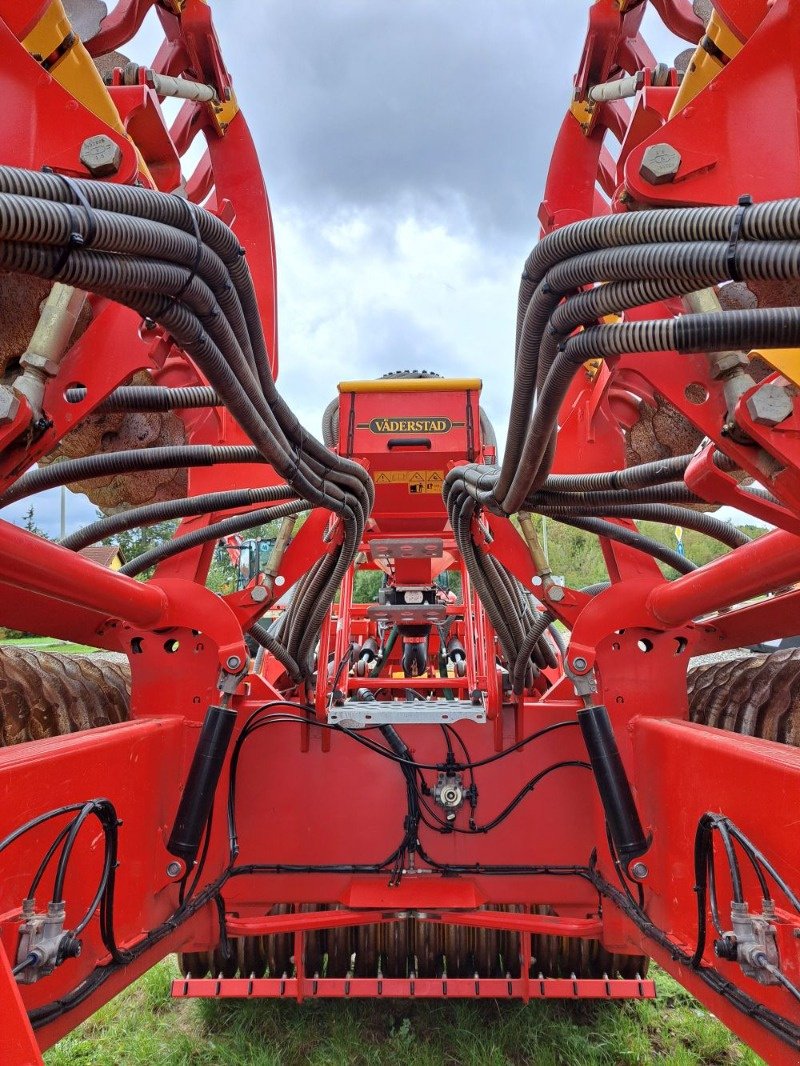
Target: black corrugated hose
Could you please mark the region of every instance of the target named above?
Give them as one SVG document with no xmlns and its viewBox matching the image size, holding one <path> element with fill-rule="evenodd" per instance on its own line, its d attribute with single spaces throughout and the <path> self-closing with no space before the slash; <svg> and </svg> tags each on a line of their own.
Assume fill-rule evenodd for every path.
<svg viewBox="0 0 800 1066">
<path fill-rule="evenodd" d="M 256 298 L 244 253 L 232 231 L 216 217 L 183 199 L 149 190 L 86 180 L 67 180 L 52 174 L 0 167 L 0 265 L 6 269 L 64 282 L 124 303 L 146 318 L 157 321 L 190 356 L 266 462 L 270 463 L 298 497 L 332 511 L 343 522 L 343 544 L 328 557 L 323 580 L 314 587 L 315 598 L 296 605 L 305 627 L 300 668 L 307 678 L 313 672 L 313 651 L 319 627 L 345 571 L 354 558 L 373 499 L 373 484 L 363 468 L 330 452 L 303 429 L 277 391 L 271 371 Z M 76 220 L 82 231 L 83 245 L 74 244 Z M 2 502 L 20 498 L 17 484 Z M 176 455 L 170 465 L 182 465 L 187 456 Z M 60 463 L 59 476 L 68 476 L 67 463 Z M 89 209 L 77 203 L 76 187 Z"/>
<path fill-rule="evenodd" d="M 800 342 L 800 307 L 779 307 L 606 324 L 601 319 L 653 302 L 679 296 L 731 280 L 782 280 L 800 277 L 800 198 L 742 207 L 685 208 L 615 214 L 564 227 L 540 241 L 525 263 L 519 297 L 514 384 L 502 467 L 471 465 L 451 470 L 445 481 L 445 496 L 459 547 L 507 655 L 509 633 L 501 616 L 505 605 L 485 577 L 483 552 L 472 544 L 472 522 L 483 506 L 502 516 L 525 510 L 592 525 L 592 532 L 615 537 L 674 566 L 680 558 L 638 534 L 610 523 L 595 525 L 608 517 L 648 519 L 695 529 L 734 548 L 749 539 L 732 525 L 680 505 L 699 501 L 681 479 L 692 456 L 677 457 L 620 471 L 594 474 L 551 474 L 559 410 L 577 371 L 588 359 L 663 352 L 689 353 L 791 346 Z M 734 220 L 741 222 L 740 238 L 732 256 L 729 238 Z M 732 462 L 719 452 L 714 461 L 730 470 Z M 519 680 L 521 667 L 510 661 L 511 674 Z M 767 495 L 752 488 L 753 496 Z"/>
</svg>

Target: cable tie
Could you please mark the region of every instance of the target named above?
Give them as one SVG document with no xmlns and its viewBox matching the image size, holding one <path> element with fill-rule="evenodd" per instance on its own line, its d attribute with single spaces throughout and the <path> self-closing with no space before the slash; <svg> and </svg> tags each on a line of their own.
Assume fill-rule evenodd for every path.
<svg viewBox="0 0 800 1066">
<path fill-rule="evenodd" d="M 290 484 L 299 472 L 302 455 L 302 439 L 300 439 L 293 450 L 294 462 L 289 474 L 286 481 Z"/>
<path fill-rule="evenodd" d="M 55 278 L 63 269 L 73 249 L 91 246 L 96 235 L 97 226 L 94 212 L 85 195 L 74 180 L 63 174 L 54 171 L 48 167 L 42 167 L 43 172 L 51 174 L 63 182 L 76 203 L 65 203 L 70 219 L 70 235 L 60 254 L 51 272 L 51 278 Z M 73 210 L 74 205 L 82 208 L 86 215 L 86 233 L 81 233 L 78 216 Z"/>
<path fill-rule="evenodd" d="M 738 207 L 733 217 L 726 256 L 726 266 L 729 277 L 736 282 L 742 281 L 738 263 L 738 244 L 741 237 L 741 232 L 745 211 L 753 204 L 752 195 L 744 194 L 739 197 Z"/>
<path fill-rule="evenodd" d="M 203 249 L 203 243 L 196 215 L 188 200 L 182 200 L 188 212 L 192 228 L 196 241 L 196 248 L 194 262 L 186 279 L 178 291 L 172 298 L 175 302 L 179 301 L 196 276 L 200 265 Z"/>
</svg>

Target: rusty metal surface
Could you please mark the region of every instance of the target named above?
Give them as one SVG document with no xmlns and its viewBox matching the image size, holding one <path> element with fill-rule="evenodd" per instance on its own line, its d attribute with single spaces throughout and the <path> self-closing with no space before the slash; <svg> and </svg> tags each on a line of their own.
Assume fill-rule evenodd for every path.
<svg viewBox="0 0 800 1066">
<path fill-rule="evenodd" d="M 659 460 L 668 457 L 693 453 L 703 436 L 677 409 L 661 397 L 657 397 L 655 406 L 645 402 L 641 403 L 639 420 L 631 428 L 626 439 L 626 465 L 630 466 Z"/>
<path fill-rule="evenodd" d="M 0 646 L 0 747 L 74 732 L 126 720 L 129 716 L 130 696 L 130 673 L 127 663 L 114 662 L 92 656 L 71 655 Z"/>
<path fill-rule="evenodd" d="M 794 746 L 800 746 L 800 649 L 791 649 L 767 654 L 727 659 L 690 668 L 687 678 L 691 721 Z"/>
<path fill-rule="evenodd" d="M 185 424 L 175 412 L 155 413 L 124 413 L 120 412 L 89 416 L 61 440 L 57 449 L 39 462 L 42 466 L 60 459 L 68 459 L 128 449 L 180 445 L 186 442 Z M 85 493 L 104 513 L 114 513 L 147 503 L 163 501 L 185 496 L 187 488 L 187 474 L 185 468 L 124 474 L 72 483 L 68 486 L 72 491 Z M 133 376 L 131 384 L 152 384 L 149 373 L 142 372 Z"/>
</svg>

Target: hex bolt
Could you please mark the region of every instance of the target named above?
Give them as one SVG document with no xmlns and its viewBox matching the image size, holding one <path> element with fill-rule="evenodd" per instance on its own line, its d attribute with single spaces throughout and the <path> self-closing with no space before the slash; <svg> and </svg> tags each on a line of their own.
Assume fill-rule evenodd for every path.
<svg viewBox="0 0 800 1066">
<path fill-rule="evenodd" d="M 641 177 L 650 184 L 655 185 L 670 183 L 675 179 L 681 163 L 680 153 L 667 142 L 648 146 L 643 155 L 639 172 Z"/>
<path fill-rule="evenodd" d="M 563 600 L 565 593 L 563 587 L 553 584 L 548 590 L 546 595 L 550 601 L 557 602 Z"/>
<path fill-rule="evenodd" d="M 258 603 L 264 602 L 267 598 L 268 592 L 264 586 L 258 585 L 251 590 L 251 601 Z"/>
<path fill-rule="evenodd" d="M 166 873 L 168 877 L 173 878 L 177 877 L 181 873 L 182 867 L 181 863 L 172 860 L 166 867 Z"/>
<path fill-rule="evenodd" d="M 230 656 L 226 662 L 226 668 L 230 671 L 236 671 L 240 668 L 241 664 L 241 659 L 237 656 Z"/>
<path fill-rule="evenodd" d="M 643 862 L 639 861 L 634 863 L 631 869 L 631 876 L 640 881 L 646 879 L 649 873 L 648 866 Z"/>
<path fill-rule="evenodd" d="M 86 138 L 81 147 L 79 157 L 81 163 L 88 170 L 92 177 L 98 178 L 112 176 L 119 171 L 122 161 L 122 151 L 119 145 L 108 136 L 101 134 Z"/>
<path fill-rule="evenodd" d="M 793 414 L 793 404 L 791 395 L 784 387 L 773 384 L 765 384 L 746 400 L 746 408 L 752 420 L 757 424 L 773 427 L 788 419 Z"/>
<path fill-rule="evenodd" d="M 572 659 L 572 666 L 574 670 L 579 671 L 585 671 L 588 665 L 587 660 L 581 656 L 577 656 Z"/>
</svg>

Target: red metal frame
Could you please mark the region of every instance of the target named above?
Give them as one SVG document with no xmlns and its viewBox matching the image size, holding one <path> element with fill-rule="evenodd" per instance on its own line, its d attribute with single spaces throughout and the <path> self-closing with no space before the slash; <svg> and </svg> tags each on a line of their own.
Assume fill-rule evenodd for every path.
<svg viewBox="0 0 800 1066">
<path fill-rule="evenodd" d="M 293 931 L 300 960 L 305 929 L 395 921 L 400 911 L 435 921 L 520 932 L 521 978 L 329 978 L 297 973 L 283 978 L 179 980 L 175 996 L 408 997 L 530 998 L 652 996 L 652 981 L 530 977 L 532 934 L 598 938 L 609 951 L 651 954 L 770 1062 L 792 1063 L 796 1052 L 713 991 L 606 899 L 601 906 L 590 872 L 614 883 L 602 812 L 590 774 L 576 767 L 544 781 L 492 835 L 441 836 L 420 828 L 425 852 L 463 872 L 448 878 L 421 860 L 390 888 L 386 873 L 302 872 L 304 864 L 372 864 L 397 842 L 405 785 L 396 769 L 348 739 L 308 725 L 276 724 L 250 739 L 239 766 L 241 865 L 271 864 L 230 879 L 225 886 L 225 925 L 231 936 Z M 696 920 L 692 865 L 693 832 L 703 811 L 726 811 L 797 884 L 800 857 L 780 815 L 798 794 L 800 756 L 795 750 L 686 723 L 686 666 L 690 655 L 800 632 L 800 592 L 787 590 L 753 605 L 747 598 L 800 580 L 800 410 L 775 430 L 753 424 L 743 396 L 735 415 L 760 448 L 744 446 L 724 435 L 725 399 L 701 354 L 611 358 L 597 373 L 579 376 L 561 412 L 557 471 L 619 469 L 634 399 L 662 396 L 778 499 L 750 507 L 779 528 L 732 555 L 669 583 L 635 551 L 602 542 L 612 587 L 594 599 L 570 588 L 547 606 L 573 630 L 567 657 L 573 678 L 595 669 L 645 825 L 652 834 L 645 894 L 649 916 L 681 948 L 692 948 Z M 198 548 L 161 565 L 149 583 L 124 579 L 0 521 L 0 623 L 128 653 L 132 671 L 132 722 L 0 752 L 0 837 L 48 807 L 101 795 L 111 798 L 122 821 L 116 923 L 119 942 L 129 946 L 176 911 L 178 887 L 165 845 L 206 706 L 218 700 L 218 671 L 232 655 L 244 659 L 243 632 L 264 610 L 249 593 L 217 597 L 204 588 L 212 551 Z M 631 205 L 732 203 L 742 191 L 764 200 L 799 193 L 797 129 L 800 18 L 788 0 L 721 0 L 714 6 L 744 46 L 686 110 L 669 118 L 679 79 L 653 85 L 654 57 L 639 33 L 645 4 L 596 0 L 576 81 L 576 100 L 558 134 L 540 214 L 544 231 Z M 338 699 L 366 687 L 386 701 L 411 688 L 425 697 L 480 695 L 489 721 L 458 726 L 474 759 L 485 759 L 546 725 L 573 719 L 583 703 L 561 669 L 549 671 L 525 697 L 504 694 L 495 635 L 458 554 L 440 494 L 412 491 L 403 473 L 438 474 L 481 454 L 477 389 L 454 386 L 450 390 L 393 392 L 391 415 L 447 418 L 452 426 L 420 450 L 392 449 L 368 423 L 388 409 L 380 393 L 343 389 L 339 449 L 360 461 L 377 480 L 376 506 L 361 546 L 365 568 L 380 568 L 395 586 L 430 586 L 443 569 L 461 574 L 461 598 L 444 611 L 467 653 L 464 675 L 438 676 L 435 637 L 422 675 L 403 677 L 398 647 L 374 679 L 343 671 Z M 0 4 L 1 85 L 9 114 L 25 115 L 26 136 L 11 121 L 0 136 L 3 163 L 81 174 L 80 143 L 101 129 L 123 150 L 118 181 L 170 186 L 178 163 L 200 132 L 208 149 L 186 184 L 188 196 L 231 224 L 248 253 L 273 368 L 277 372 L 274 242 L 266 194 L 246 121 L 234 104 L 227 125 L 204 104 L 186 103 L 169 129 L 147 85 L 109 87 L 131 140 L 102 123 L 19 43 L 47 9 L 39 0 Z M 214 949 L 220 937 L 217 909 L 210 901 L 67 1013 L 32 1033 L 24 1012 L 68 995 L 107 958 L 95 921 L 86 929 L 83 952 L 35 985 L 17 986 L 8 966 L 16 958 L 20 900 L 53 833 L 40 828 L 0 855 L 0 1053 L 9 1066 L 30 1061 L 168 951 Z M 0 433 L 0 490 L 11 484 L 137 369 L 170 386 L 204 383 L 203 375 L 160 329 L 146 330 L 126 308 L 93 296 L 93 323 L 68 352 L 44 399 L 51 425 L 32 443 L 27 405 Z M 210 83 L 223 101 L 231 84 L 220 55 L 207 3 L 189 0 L 157 5 L 165 37 L 153 69 Z M 481 771 L 481 804 L 496 810 L 545 765 L 585 757 L 578 729 L 565 728 Z M 315 711 L 324 722 L 332 696 L 324 666 L 346 662 L 349 645 L 380 634 L 364 605 L 352 602 L 352 569 L 321 633 Z M 284 555 L 280 574 L 288 591 L 322 553 L 334 550 L 342 533 L 328 512 L 316 510 Z M 526 544 L 507 520 L 485 514 L 476 530 L 481 550 L 495 555 L 530 590 L 537 578 Z M 233 698 L 239 732 L 251 711 L 290 692 L 282 666 L 267 655 L 262 674 L 246 676 Z M 96 56 L 131 40 L 153 0 L 121 0 L 88 47 Z M 275 472 L 261 465 L 205 468 L 189 474 L 189 494 L 278 481 Z M 711 446 L 696 456 L 686 482 L 711 503 L 742 503 L 742 490 L 711 462 Z M 183 413 L 187 442 L 240 443 L 244 436 L 227 412 Z M 683 172 L 673 184 L 649 186 L 638 173 L 644 149 L 666 140 L 681 150 Z M 86 904 L 97 873 L 100 842 L 87 836 L 76 849 L 70 912 Z M 729 963 L 718 963 L 726 977 L 760 1003 L 800 1023 L 797 1006 L 786 991 L 747 980 Z M 387 560 L 371 554 L 372 543 L 388 537 L 442 539 L 440 557 Z M 635 98 L 582 109 L 588 89 L 621 71 L 643 75 Z M 228 864 L 223 798 L 218 794 L 202 891 Z M 440 731 L 416 724 L 401 731 L 416 759 L 435 764 L 443 758 Z M 780 913 L 780 962 L 788 975 L 800 975 L 800 920 Z M 702 31 L 685 0 L 653 3 L 666 25 L 689 41 Z M 284 902 L 339 904 L 344 910 L 274 916 L 269 908 Z M 554 915 L 483 910 L 484 904 L 549 904 Z M 78 382 L 90 390 L 79 404 L 67 403 L 64 391 Z M 665 302 L 630 315 L 672 316 L 677 308 Z M 216 519 L 211 515 L 182 522 L 180 533 Z M 697 384 L 707 399 L 692 404 L 684 389 Z M 133 141 L 154 166 L 141 173 Z"/>
</svg>

